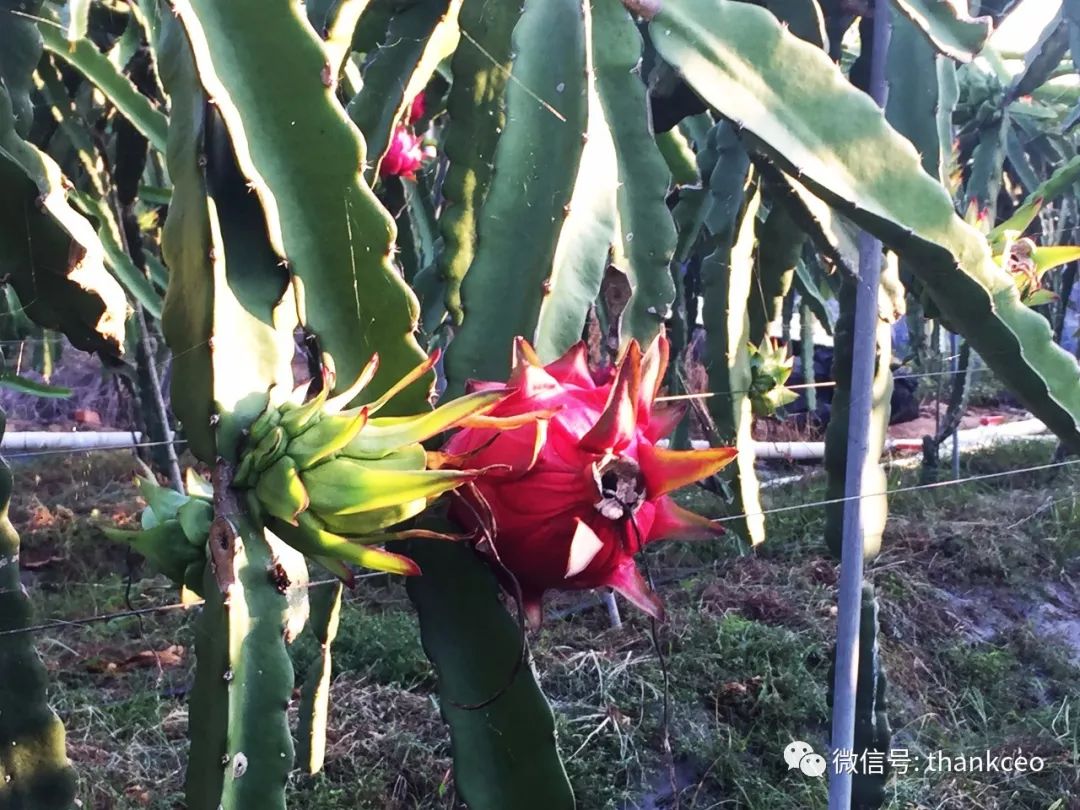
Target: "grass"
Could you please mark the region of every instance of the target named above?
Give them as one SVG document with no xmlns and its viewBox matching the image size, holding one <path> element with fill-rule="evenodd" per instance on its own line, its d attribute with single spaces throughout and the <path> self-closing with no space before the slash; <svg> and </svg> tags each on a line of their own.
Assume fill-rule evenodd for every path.
<svg viewBox="0 0 1080 810">
<path fill-rule="evenodd" d="M 1022 751 L 1046 759 L 1040 774 L 910 772 L 889 782 L 887 807 L 901 810 L 963 808 L 1064 810 L 1080 806 L 1080 593 L 1074 585 L 1080 566 L 1080 465 L 894 495 L 883 552 L 867 569 L 881 600 L 881 650 L 888 676 L 893 745 L 920 756 L 939 749 L 949 756 Z M 823 510 L 808 508 L 770 514 L 768 543 L 749 555 L 740 554 L 736 543 L 670 544 L 649 556 L 671 616 L 658 635 L 670 674 L 670 736 L 682 807 L 799 810 L 824 807 L 824 784 L 787 769 L 780 754 L 793 738 L 825 749 L 836 568 L 822 545 Z M 38 635 L 39 649 L 51 672 L 54 704 L 67 725 L 71 756 L 79 770 L 84 808 L 169 808 L 181 805 L 194 611 L 51 629 Z M 294 776 L 289 802 L 300 808 L 455 808 L 450 751 L 433 695 L 434 675 L 421 649 L 401 585 L 376 578 L 348 597 L 335 650 L 327 767 L 318 777 Z M 624 626 L 612 630 L 599 604 L 550 621 L 532 639 L 537 673 L 556 711 L 561 749 L 582 810 L 642 807 L 671 792 L 663 751 L 663 676 L 646 620 L 624 605 Z M 128 458 L 99 454 L 18 465 L 13 518 L 23 534 L 29 587 L 41 617 L 68 618 L 174 601 L 176 594 L 135 559 L 100 536 L 100 525 L 130 522 L 138 511 Z M 1050 445 L 1024 442 L 964 459 L 965 477 L 1049 462 Z M 814 476 L 805 484 L 766 493 L 767 509 L 821 500 L 825 482 Z M 710 494 L 692 489 L 679 497 L 706 515 L 723 514 L 724 505 Z M 298 678 L 311 666 L 316 646 L 305 635 L 292 647 Z M 890 472 L 892 488 L 917 484 L 917 471 Z M 579 606 L 582 595 L 561 595 L 550 601 L 556 610 Z"/>
</svg>

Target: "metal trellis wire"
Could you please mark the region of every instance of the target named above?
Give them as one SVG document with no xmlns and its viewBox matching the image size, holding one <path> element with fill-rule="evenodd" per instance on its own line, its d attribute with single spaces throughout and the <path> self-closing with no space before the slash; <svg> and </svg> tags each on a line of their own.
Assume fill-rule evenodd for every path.
<svg viewBox="0 0 1080 810">
<path fill-rule="evenodd" d="M 723 523 L 754 516 L 762 516 L 821 507 L 844 502 L 953 486 L 1066 467 L 1080 464 L 1080 457 L 1045 464 L 991 473 L 978 474 L 959 479 L 949 479 L 936 482 L 896 488 L 874 493 L 866 493 L 853 497 L 841 497 L 766 509 L 759 512 L 723 516 L 711 522 Z M 124 618 L 187 610 L 204 605 L 203 599 L 187 603 L 176 603 L 114 612 L 71 619 L 53 619 L 31 626 L 0 631 L 0 637 L 78 626 L 84 626 Z M 326 579 L 308 583 L 307 589 L 334 583 L 337 579 Z M 382 572 L 358 575 L 357 579 L 385 576 Z"/>
</svg>

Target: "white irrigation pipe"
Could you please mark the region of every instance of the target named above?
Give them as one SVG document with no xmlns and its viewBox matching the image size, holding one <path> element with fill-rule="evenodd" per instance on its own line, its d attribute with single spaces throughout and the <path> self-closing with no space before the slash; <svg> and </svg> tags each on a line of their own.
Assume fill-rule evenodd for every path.
<svg viewBox="0 0 1080 810">
<path fill-rule="evenodd" d="M 995 425 L 988 425 L 957 431 L 956 435 L 960 451 L 969 451 L 983 448 L 999 442 L 1024 438 L 1044 438 L 1048 440 L 1056 440 L 1042 421 L 1034 418 L 1030 418 L 1013 422 L 1007 422 Z M 922 451 L 922 440 L 918 438 L 910 439 L 889 439 L 885 447 L 890 450 L 909 450 Z"/>
<path fill-rule="evenodd" d="M 969 451 L 986 447 L 1002 441 L 1023 438 L 1039 438 L 1054 439 L 1041 420 L 1031 418 L 1022 420 L 994 425 L 988 425 L 956 431 L 961 451 Z M 825 442 L 797 441 L 753 441 L 755 459 L 766 460 L 815 461 L 824 459 Z M 922 450 L 922 438 L 895 438 L 886 440 L 885 452 Z M 692 440 L 693 449 L 703 449 L 709 447 L 709 443 L 702 440 Z"/>
<path fill-rule="evenodd" d="M 1057 437 L 1050 433 L 1042 422 L 1035 418 L 1015 422 L 958 431 L 960 453 L 970 452 L 1021 439 L 1036 441 L 1057 442 Z M 886 463 L 890 469 L 918 467 L 922 461 L 921 453 L 922 443 L 920 439 L 894 439 L 887 442 L 886 451 L 916 451 L 918 455 L 905 455 L 889 459 Z M 816 467 L 804 472 L 764 480 L 759 484 L 762 490 L 780 488 L 805 481 L 810 476 L 822 470 Z M 765 445 L 764 452 L 757 458 L 796 460 L 796 456 L 788 453 L 781 443 L 759 443 Z M 791 443 L 798 451 L 807 454 L 799 460 L 820 460 L 820 457 L 809 455 L 818 443 Z M 704 447 L 708 443 L 695 441 L 695 449 Z"/>
<path fill-rule="evenodd" d="M 753 441 L 755 459 L 762 460 L 778 460 L 809 461 L 820 460 L 824 458 L 825 448 L 825 442 L 793 441 L 779 442 Z M 704 445 L 709 443 L 696 441 L 692 443 L 696 449 L 699 444 Z"/>
<path fill-rule="evenodd" d="M 0 444 L 0 450 L 12 453 L 47 450 L 75 451 L 105 448 L 128 449 L 144 443 L 142 433 L 127 431 L 92 431 L 72 432 L 26 431 L 5 433 Z"/>
<path fill-rule="evenodd" d="M 126 449 L 145 444 L 141 433 L 129 431 L 83 431 L 77 432 L 26 431 L 4 433 L 0 449 L 11 453 L 46 450 L 75 451 L 105 448 Z M 1030 418 L 1018 421 L 961 430 L 957 432 L 961 450 L 974 450 L 1002 441 L 1019 438 L 1054 438 L 1039 419 Z M 762 460 L 814 461 L 824 459 L 825 442 L 793 441 L 782 442 L 754 441 L 755 458 Z M 899 438 L 886 440 L 885 451 L 922 451 L 922 438 Z M 691 445 L 696 449 L 708 448 L 709 443 L 701 440 L 694 440 Z"/>
</svg>

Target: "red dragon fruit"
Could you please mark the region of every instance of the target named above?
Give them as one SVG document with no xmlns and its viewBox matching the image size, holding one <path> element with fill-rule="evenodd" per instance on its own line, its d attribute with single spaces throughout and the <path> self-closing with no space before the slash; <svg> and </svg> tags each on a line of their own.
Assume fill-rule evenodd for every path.
<svg viewBox="0 0 1080 810">
<path fill-rule="evenodd" d="M 421 138 L 413 134 L 406 126 L 398 125 L 394 132 L 388 149 L 381 162 L 379 171 L 383 177 L 398 176 L 409 178 L 413 178 L 415 171 L 421 167 L 425 156 Z"/>
<path fill-rule="evenodd" d="M 453 507 L 453 517 L 485 538 L 480 548 L 496 559 L 519 583 L 527 617 L 535 627 L 542 615 L 542 596 L 546 590 L 611 587 L 654 618 L 663 618 L 663 607 L 638 570 L 633 556 L 651 541 L 721 534 L 720 527 L 677 506 L 667 493 L 712 474 L 736 457 L 734 447 L 675 452 L 655 445 L 677 425 L 683 408 L 654 405 L 668 360 L 668 342 L 661 335 L 643 355 L 637 343 L 632 341 L 611 377 L 603 383 L 589 371 L 586 346 L 580 342 L 554 363 L 543 366 L 527 341 L 517 338 L 513 371 L 506 387 L 513 391 L 487 415 L 502 420 L 500 428 L 477 424 L 454 435 L 442 450 L 446 465 L 490 468 L 469 489 L 460 491 Z M 470 381 L 469 392 L 503 388 L 503 383 Z M 522 426 L 507 431 L 506 418 L 521 416 Z"/>
</svg>

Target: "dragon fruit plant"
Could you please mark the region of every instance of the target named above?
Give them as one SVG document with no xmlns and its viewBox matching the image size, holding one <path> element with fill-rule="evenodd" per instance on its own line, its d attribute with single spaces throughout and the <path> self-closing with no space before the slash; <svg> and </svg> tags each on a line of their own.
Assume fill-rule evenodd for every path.
<svg viewBox="0 0 1080 810">
<path fill-rule="evenodd" d="M 951 59 L 973 59 L 989 26 L 948 15 L 947 3 L 896 2 L 895 32 L 912 46 L 889 64 L 889 106 L 884 115 L 830 58 L 855 16 L 836 3 L 763 4 L 725 0 L 443 0 L 429 3 L 172 0 L 169 4 L 71 2 L 63 14 L 39 0 L 0 3 L 0 101 L 0 250 L 29 315 L 87 348 L 120 352 L 129 294 L 161 322 L 170 350 L 172 404 L 190 453 L 214 470 L 213 493 L 155 514 L 177 557 L 162 562 L 205 596 L 196 632 L 186 807 L 282 809 L 295 758 L 288 707 L 296 683 L 287 647 L 307 623 L 325 653 L 302 731 L 311 763 L 321 762 L 336 598 L 308 602 L 306 553 L 343 575 L 348 562 L 421 575 L 407 578 L 453 740 L 455 791 L 471 810 L 573 808 L 574 798 L 558 755 L 552 717 L 487 568 L 464 543 L 416 542 L 382 551 L 383 540 L 425 536 L 401 524 L 450 489 L 456 518 L 520 585 L 534 622 L 547 589 L 614 587 L 654 616 L 662 611 L 632 556 L 652 541 L 718 530 L 672 504 L 670 490 L 723 468 L 739 499 L 732 512 L 759 512 L 751 456 L 726 447 L 684 454 L 659 446 L 681 412 L 656 401 L 667 353 L 664 323 L 705 324 L 715 444 L 749 446 L 751 411 L 772 411 L 786 396 L 787 357 L 759 344 L 761 326 L 793 283 L 811 300 L 825 282 L 824 263 L 853 274 L 842 215 L 885 242 L 943 317 L 1068 446 L 1080 447 L 1080 388 L 1075 360 L 1055 346 L 1046 320 L 1027 307 L 1045 265 L 1001 266 L 1006 250 L 960 218 L 938 172 L 952 161 Z M 590 373 L 579 341 L 587 322 L 611 266 L 625 276 L 631 293 L 610 331 L 623 352 L 610 380 Z M 8 791 L 69 773 L 39 678 L 32 690 L 5 689 L 0 709 L 33 707 L 48 758 L 30 761 L 35 779 L 16 773 Z M 1032 192 L 1007 227 L 1022 238 L 1042 204 L 1073 188 L 1080 164 L 1074 161 Z M 1002 117 L 973 110 L 983 166 L 1000 175 Z M 336 367 L 317 393 L 291 392 L 299 332 L 310 363 Z M 683 141 L 690 179 L 672 208 L 672 169 L 655 140 L 666 129 Z M 432 376 L 421 345 L 445 342 L 447 404 L 430 412 Z M 0 645 L 0 675 L 30 672 L 27 636 L 8 635 Z M 415 176 L 395 217 L 372 174 Z M 834 407 L 829 477 L 842 482 L 844 418 Z M 12 586 L 1 614 L 5 630 L 29 623 L 25 598 Z M 1045 82 L 1058 60 L 1038 58 L 1024 69 L 1023 86 Z M 439 144 L 439 171 L 421 172 L 424 134 Z M 362 392 L 349 386 L 375 352 L 383 361 Z M 100 123 L 82 119 L 87 95 L 109 99 Z M 0 775 L 22 749 L 0 732 Z M 451 426 L 460 430 L 438 453 L 420 444 Z M 506 350 L 515 335 L 528 335 L 536 351 L 520 340 L 513 369 Z M 1000 196 L 986 177 L 975 211 Z M 887 422 L 888 396 L 877 396 L 874 424 Z M 838 356 L 854 344 L 840 317 Z M 977 102 L 1006 103 L 994 88 Z M 765 538 L 760 514 L 748 540 Z M 0 553 L 15 560 L 13 535 Z"/>
<path fill-rule="evenodd" d="M 443 448 L 449 464 L 489 469 L 460 492 L 452 511 L 457 520 L 483 536 L 482 549 L 517 579 L 528 619 L 534 626 L 540 623 L 544 591 L 610 587 L 654 618 L 663 618 L 663 606 L 637 569 L 633 556 L 653 541 L 721 535 L 721 527 L 678 506 L 667 493 L 716 473 L 736 457 L 735 447 L 674 451 L 657 444 L 677 426 L 685 408 L 655 404 L 668 362 L 668 340 L 661 334 L 643 354 L 636 340 L 629 343 L 610 379 L 602 383 L 588 368 L 586 345 L 580 342 L 554 362 L 543 366 L 532 347 L 523 338 L 516 339 L 513 368 L 507 387 L 513 392 L 491 407 L 490 417 L 508 420 L 533 414 L 539 416 L 510 431 L 487 425 L 463 428 Z M 471 395 L 505 390 L 502 383 L 472 381 L 466 386 Z"/>
<path fill-rule="evenodd" d="M 1003 251 L 994 257 L 995 262 L 1009 273 L 1015 283 L 1023 304 L 1030 307 L 1041 306 L 1059 299 L 1053 290 L 1043 286 L 1043 279 L 1047 272 L 1080 257 L 1080 246 L 1039 246 L 1029 237 L 1021 237 L 1015 232 L 1006 232 Z"/>
</svg>

